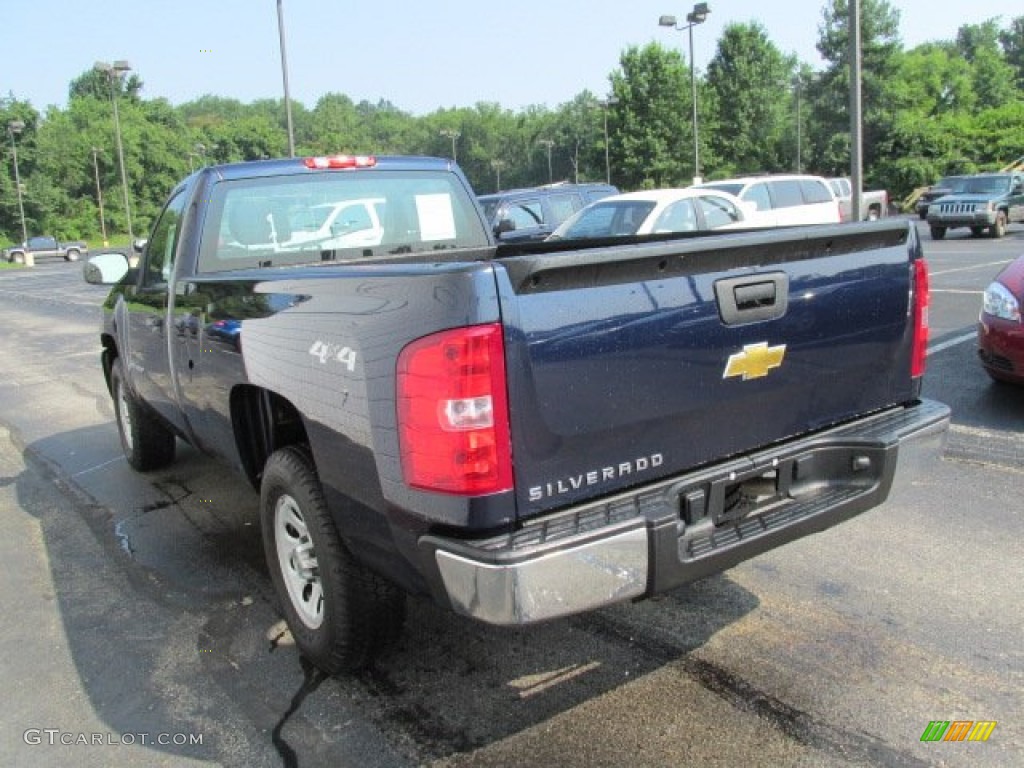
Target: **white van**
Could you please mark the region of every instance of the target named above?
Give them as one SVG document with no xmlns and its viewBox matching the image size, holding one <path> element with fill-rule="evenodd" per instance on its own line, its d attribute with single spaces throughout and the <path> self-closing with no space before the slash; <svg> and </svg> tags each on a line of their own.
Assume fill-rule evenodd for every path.
<svg viewBox="0 0 1024 768">
<path fill-rule="evenodd" d="M 755 209 L 750 218 L 755 226 L 781 226 L 840 223 L 842 219 L 839 203 L 827 181 L 823 177 L 807 175 L 767 175 L 763 176 L 742 177 L 706 182 L 695 186 L 728 192 L 751 205 Z"/>
</svg>

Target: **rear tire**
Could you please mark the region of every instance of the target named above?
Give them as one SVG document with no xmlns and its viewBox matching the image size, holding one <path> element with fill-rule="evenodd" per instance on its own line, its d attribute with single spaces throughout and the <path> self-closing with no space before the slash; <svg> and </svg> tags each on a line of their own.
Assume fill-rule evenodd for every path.
<svg viewBox="0 0 1024 768">
<path fill-rule="evenodd" d="M 66 261 L 71 262 L 75 262 L 79 260 L 80 255 L 80 251 L 75 248 L 69 248 L 66 252 L 64 257 Z"/>
<path fill-rule="evenodd" d="M 403 592 L 358 563 L 343 543 L 329 511 L 311 458 L 305 448 L 287 447 L 272 454 L 265 465 L 261 489 L 261 521 L 265 553 L 277 597 L 298 649 L 316 666 L 331 675 L 363 669 L 399 635 L 405 615 L 405 601 Z"/>
<path fill-rule="evenodd" d="M 931 226 L 930 229 L 931 238 L 935 240 L 940 240 L 944 239 L 946 234 L 947 228 L 940 226 Z"/>
<path fill-rule="evenodd" d="M 1006 213 L 1003 211 L 997 211 L 995 222 L 990 229 L 990 234 L 992 238 L 997 239 L 1004 237 L 1006 233 L 1007 223 Z"/>
<path fill-rule="evenodd" d="M 120 440 L 128 463 L 137 470 L 145 472 L 162 468 L 174 461 L 176 436 L 142 406 L 128 388 L 125 382 L 123 366 L 120 358 L 115 358 L 111 370 L 111 390 Z"/>
<path fill-rule="evenodd" d="M 11 263 L 20 264 L 25 264 L 25 256 L 23 252 L 15 252 L 10 255 L 9 260 Z"/>
</svg>

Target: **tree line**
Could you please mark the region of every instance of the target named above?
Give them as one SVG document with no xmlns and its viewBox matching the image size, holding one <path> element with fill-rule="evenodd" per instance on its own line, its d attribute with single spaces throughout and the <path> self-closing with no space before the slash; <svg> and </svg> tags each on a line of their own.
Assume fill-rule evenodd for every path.
<svg viewBox="0 0 1024 768">
<path fill-rule="evenodd" d="M 342 93 L 326 93 L 310 108 L 292 101 L 296 151 L 299 156 L 338 153 L 455 156 L 477 193 L 557 181 L 610 180 L 623 190 L 688 185 L 695 174 L 690 70 L 679 50 L 654 43 L 622 51 L 618 68 L 609 75 L 610 93 L 599 96 L 585 90 L 558 107 L 532 106 L 516 112 L 490 102 L 413 116 L 388 101 L 355 103 Z M 70 83 L 67 107 L 50 107 L 44 115 L 12 94 L 0 100 L 0 123 L 5 129 L 5 172 L 0 177 L 0 241 L 22 239 L 13 158 L 16 149 L 27 234 L 53 234 L 63 239 L 100 239 L 102 195 L 104 227 L 113 241 L 129 231 L 111 113 L 117 100 L 132 229 L 144 235 L 172 186 L 198 166 L 288 155 L 283 100 L 266 99 L 248 103 L 212 94 L 174 107 L 164 98 L 142 98 L 142 77 L 89 70 Z M 961 25 L 955 40 L 931 42 L 906 50 L 899 38 L 899 13 L 884 0 L 862 0 L 863 148 L 865 187 L 887 189 L 895 200 L 947 173 L 995 169 L 1024 154 L 1024 16 Z M 817 47 L 825 66 L 819 71 L 779 50 L 758 22 L 727 25 L 705 72 L 697 72 L 700 172 L 707 179 L 750 173 L 798 171 L 847 176 L 850 167 L 848 0 L 829 0 L 822 10 Z"/>
</svg>

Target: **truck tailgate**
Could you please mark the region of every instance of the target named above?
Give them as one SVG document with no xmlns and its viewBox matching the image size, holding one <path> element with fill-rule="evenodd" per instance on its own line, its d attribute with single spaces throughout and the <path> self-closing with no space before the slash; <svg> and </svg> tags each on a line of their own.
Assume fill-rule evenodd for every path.
<svg viewBox="0 0 1024 768">
<path fill-rule="evenodd" d="M 705 465 L 916 398 L 916 385 L 910 374 L 913 327 L 910 320 L 911 258 L 921 257 L 915 230 L 904 221 L 800 228 L 515 256 L 502 259 L 498 273 L 504 322 L 517 506 L 521 518 Z"/>
</svg>

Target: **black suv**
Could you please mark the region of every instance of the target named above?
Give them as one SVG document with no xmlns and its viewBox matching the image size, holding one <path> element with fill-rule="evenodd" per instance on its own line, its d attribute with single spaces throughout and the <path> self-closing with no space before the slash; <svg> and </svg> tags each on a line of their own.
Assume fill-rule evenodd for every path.
<svg viewBox="0 0 1024 768">
<path fill-rule="evenodd" d="M 618 189 L 611 185 L 600 183 L 575 184 L 562 182 L 533 188 L 511 190 L 477 197 L 497 240 L 504 242 L 543 241 L 557 226 L 574 213 L 593 201 L 619 193 Z"/>
</svg>

